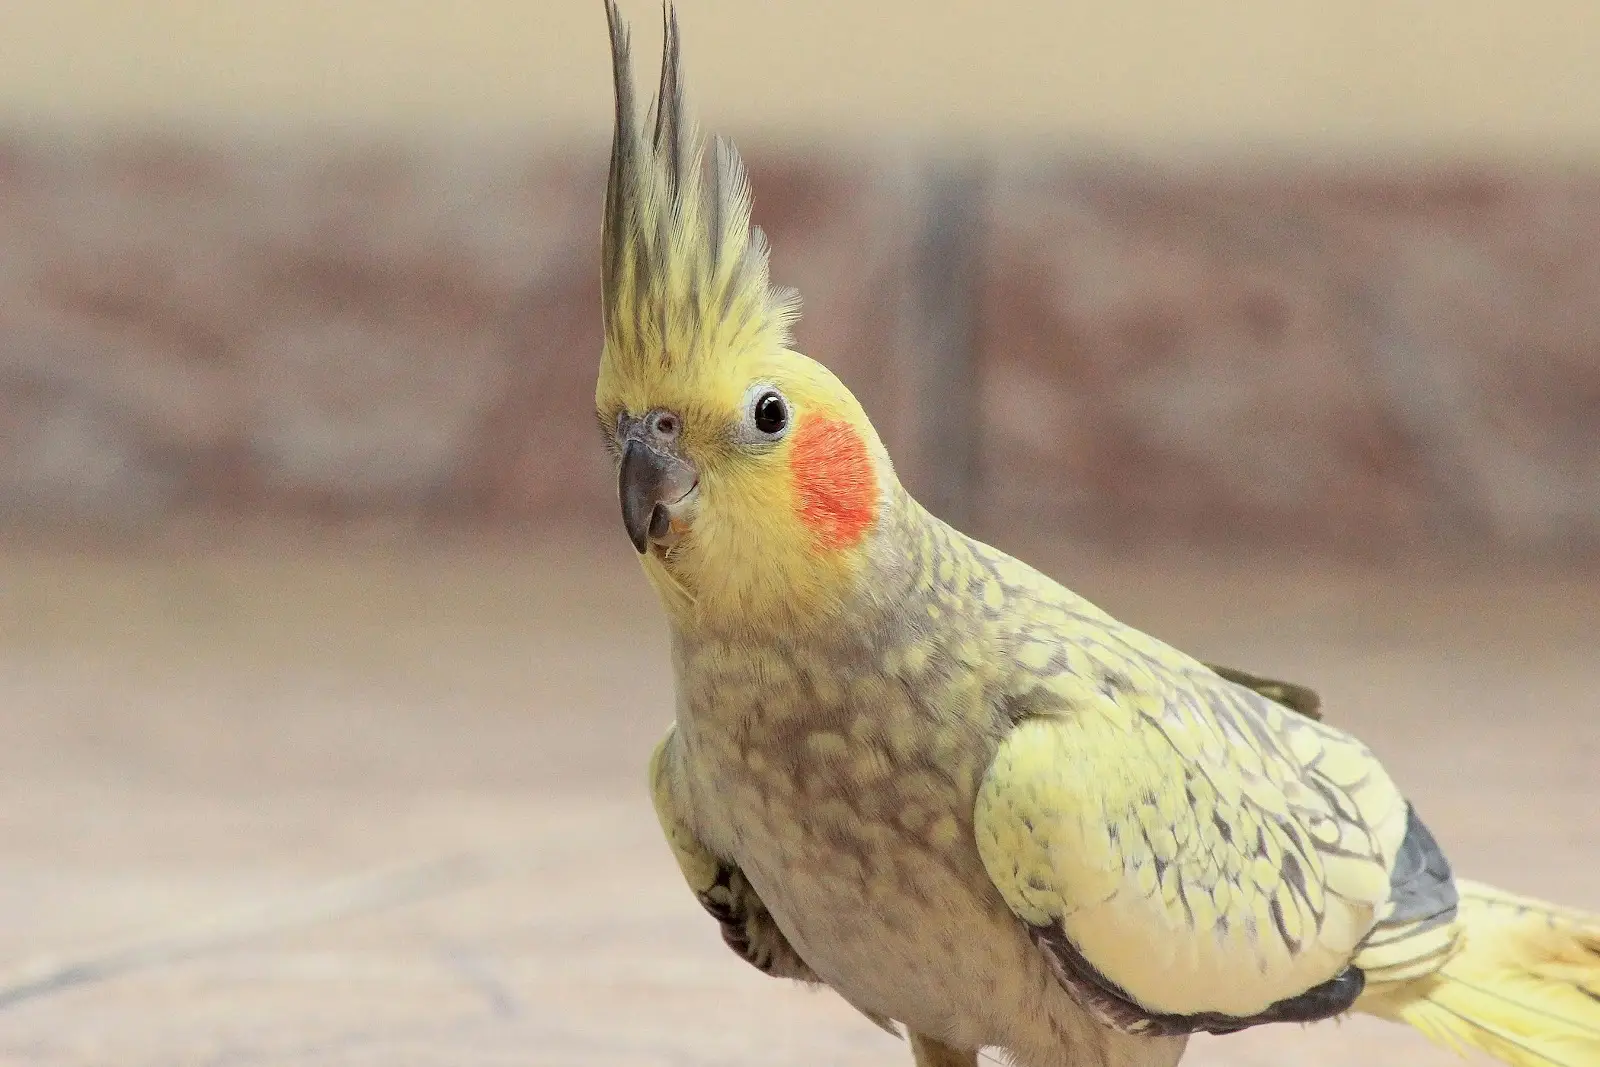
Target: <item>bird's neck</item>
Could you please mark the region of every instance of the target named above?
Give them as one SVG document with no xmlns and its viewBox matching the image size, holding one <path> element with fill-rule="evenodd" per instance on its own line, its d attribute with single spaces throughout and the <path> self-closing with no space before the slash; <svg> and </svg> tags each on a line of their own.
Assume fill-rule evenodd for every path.
<svg viewBox="0 0 1600 1067">
<path fill-rule="evenodd" d="M 782 571 L 754 579 L 759 590 L 729 612 L 704 603 L 684 605 L 668 612 L 676 648 L 689 651 L 711 648 L 788 659 L 826 656 L 830 662 L 861 663 L 879 650 L 916 641 L 934 652 L 940 645 L 972 639 L 974 628 L 984 625 L 982 602 L 992 569 L 976 543 L 929 513 L 906 491 L 897 486 L 887 495 L 877 524 L 845 581 L 819 595 L 816 589 L 786 588 Z"/>
<path fill-rule="evenodd" d="M 673 650 L 677 690 L 677 717 L 688 745 L 697 752 L 761 750 L 775 765 L 792 756 L 804 738 L 819 734 L 853 735 L 862 729 L 880 732 L 935 718 L 979 749 L 988 729 L 989 692 L 998 660 L 992 653 L 996 629 L 992 613 L 984 609 L 984 591 L 994 583 L 992 565 L 975 543 L 935 518 L 906 494 L 885 517 L 861 580 L 839 614 L 775 628 L 765 620 L 702 619 L 696 624 L 674 623 Z"/>
<path fill-rule="evenodd" d="M 742 539 L 722 553 L 701 552 L 672 571 L 653 559 L 646 561 L 675 633 L 686 639 L 726 641 L 749 645 L 814 641 L 830 643 L 844 635 L 902 624 L 924 632 L 939 618 L 934 604 L 939 584 L 963 581 L 973 568 L 976 554 L 968 539 L 927 512 L 902 486 L 892 481 L 884 487 L 873 528 L 858 544 L 842 550 L 820 547 L 807 554 L 766 552 L 761 544 Z"/>
</svg>

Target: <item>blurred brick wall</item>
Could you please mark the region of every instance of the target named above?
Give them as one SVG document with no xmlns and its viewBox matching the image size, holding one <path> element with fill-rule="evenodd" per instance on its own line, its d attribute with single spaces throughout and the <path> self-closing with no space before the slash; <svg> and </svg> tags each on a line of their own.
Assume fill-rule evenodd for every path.
<svg viewBox="0 0 1600 1067">
<path fill-rule="evenodd" d="M 1060 167 L 1004 184 L 997 205 L 986 301 L 987 456 L 997 504 L 1051 514 L 1115 537 L 1281 540 L 1357 549 L 1454 544 L 1532 553 L 1589 552 L 1600 546 L 1600 174 L 1465 165 L 1350 169 L 1325 168 L 1166 170 L 1148 167 Z"/>
<path fill-rule="evenodd" d="M 1439 547 L 1538 556 L 1600 551 L 1600 173 L 1486 164 L 1286 167 L 1010 160 L 991 169 L 980 303 L 980 528 L 1025 523 L 1088 539 L 1281 544 L 1338 552 Z M 187 512 L 339 518 L 375 515 L 469 524 L 612 519 L 612 491 L 589 408 L 599 340 L 596 247 L 604 160 L 599 152 L 296 142 L 227 145 L 153 137 L 66 142 L 16 136 L 0 144 L 0 509 L 12 523 L 145 524 Z M 759 218 L 775 242 L 775 274 L 807 299 L 798 339 L 855 387 L 893 446 L 940 417 L 908 400 L 906 307 L 917 167 L 900 155 L 751 152 Z"/>
</svg>

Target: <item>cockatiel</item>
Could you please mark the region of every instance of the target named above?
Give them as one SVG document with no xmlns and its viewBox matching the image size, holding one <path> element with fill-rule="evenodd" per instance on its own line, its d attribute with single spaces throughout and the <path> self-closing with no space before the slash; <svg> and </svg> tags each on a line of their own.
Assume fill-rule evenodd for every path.
<svg viewBox="0 0 1600 1067">
<path fill-rule="evenodd" d="M 670 621 L 678 714 L 649 767 L 658 816 L 683 875 L 734 951 L 765 973 L 828 986 L 880 1026 L 904 1025 L 920 1067 L 971 1067 L 981 1047 L 999 1046 L 1022 1065 L 1174 1065 L 1192 1032 L 1225 1033 L 1268 1022 L 1312 1022 L 1356 1010 L 1407 1023 L 1445 1045 L 1479 1048 L 1520 1067 L 1600 1067 L 1600 919 L 1454 878 L 1442 850 L 1384 768 L 1361 742 L 1320 722 L 1308 690 L 1205 664 L 1123 624 L 1040 573 L 940 522 L 907 494 L 863 409 L 836 376 L 790 347 L 797 298 L 773 285 L 740 160 L 719 140 L 708 161 L 684 109 L 676 18 L 668 10 L 660 90 L 642 125 L 635 112 L 626 29 L 607 0 L 617 99 L 602 241 L 604 345 L 595 397 L 600 426 L 616 458 L 623 523 Z"/>
</svg>

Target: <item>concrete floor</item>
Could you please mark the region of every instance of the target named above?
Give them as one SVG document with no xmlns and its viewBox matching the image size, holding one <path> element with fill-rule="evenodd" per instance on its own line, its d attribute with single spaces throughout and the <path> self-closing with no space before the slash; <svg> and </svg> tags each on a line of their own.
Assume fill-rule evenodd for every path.
<svg viewBox="0 0 1600 1067">
<path fill-rule="evenodd" d="M 235 545 L 112 552 L 41 548 L 0 551 L 0 984 L 122 945 L 124 971 L 0 1005 L 0 1064 L 138 1067 L 175 1064 L 460 1065 L 904 1065 L 907 1052 L 831 998 L 764 978 L 731 957 L 680 883 L 655 827 L 642 784 L 645 755 L 669 716 L 668 664 L 656 609 L 619 536 L 597 546 L 323 545 L 256 537 Z M 1138 567 L 1030 553 L 1119 615 L 1207 656 L 1303 680 L 1322 690 L 1330 718 L 1368 738 L 1410 792 L 1462 872 L 1600 910 L 1600 576 L 1412 574 L 1168 562 Z M 1396 1027 L 1361 1021 L 1196 1040 L 1188 1063 L 1437 1066 L 1460 1061 Z M 409 898 L 381 907 L 342 878 L 466 855 Z M 186 952 L 195 929 L 257 934 Z"/>
</svg>

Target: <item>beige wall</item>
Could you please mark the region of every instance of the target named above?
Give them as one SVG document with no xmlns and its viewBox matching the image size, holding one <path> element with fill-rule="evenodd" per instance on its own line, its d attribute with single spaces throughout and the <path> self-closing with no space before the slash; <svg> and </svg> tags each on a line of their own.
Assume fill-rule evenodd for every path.
<svg viewBox="0 0 1600 1067">
<path fill-rule="evenodd" d="M 815 0 L 681 0 L 692 90 L 712 125 L 737 133 L 841 131 L 854 136 L 896 126 L 1058 135 L 1090 133 L 1137 142 L 1265 140 L 1309 145 L 1392 140 L 1401 146 L 1471 144 L 1600 154 L 1600 1 L 1587 0 Z M 411 126 L 536 125 L 556 135 L 606 131 L 608 98 L 600 0 L 335 0 L 6 0 L 0 20 L 0 117 L 9 121 L 139 119 L 305 121 Z M 641 58 L 653 70 L 659 9 L 649 0 L 622 0 L 637 28 Z"/>
</svg>

